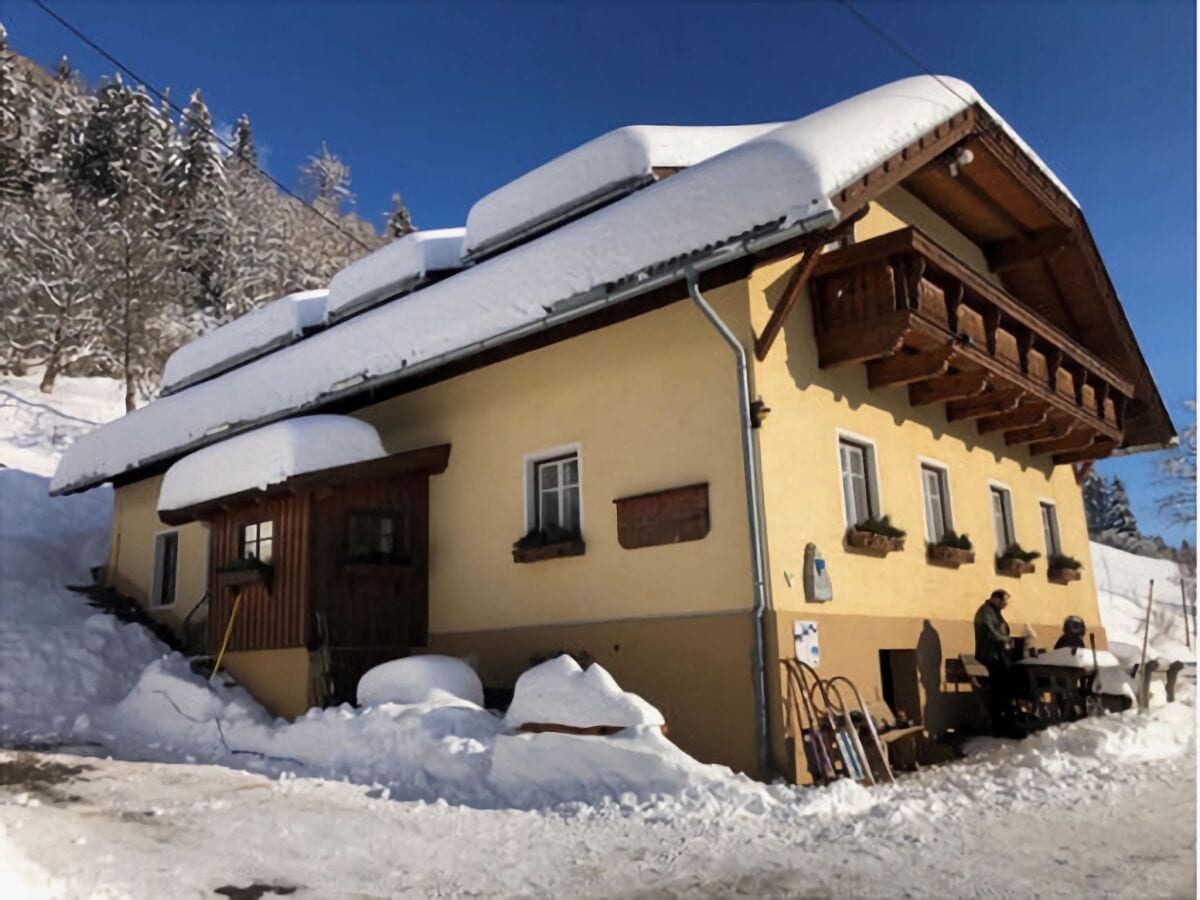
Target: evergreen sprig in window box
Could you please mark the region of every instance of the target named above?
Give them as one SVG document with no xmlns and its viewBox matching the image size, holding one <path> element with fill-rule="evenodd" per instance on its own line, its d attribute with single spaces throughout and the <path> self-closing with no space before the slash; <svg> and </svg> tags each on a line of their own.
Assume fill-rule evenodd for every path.
<svg viewBox="0 0 1200 900">
<path fill-rule="evenodd" d="M 960 565 L 974 563 L 975 556 L 970 539 L 966 534 L 960 534 L 948 529 L 940 540 L 927 546 L 927 558 L 931 562 L 956 568 Z"/>
<path fill-rule="evenodd" d="M 223 587 L 242 587 L 255 584 L 260 584 L 270 590 L 273 574 L 273 567 L 255 558 L 246 557 L 237 559 L 216 569 L 218 583 Z"/>
<path fill-rule="evenodd" d="M 1047 561 L 1048 578 L 1052 581 L 1062 583 L 1077 581 L 1081 578 L 1082 562 L 1072 557 L 1059 554 L 1052 554 Z"/>
<path fill-rule="evenodd" d="M 1014 543 L 996 557 L 996 573 L 1018 577 L 1025 574 L 1032 574 L 1035 570 L 1034 561 L 1042 555 L 1037 551 L 1026 551 L 1018 544 Z"/>
<path fill-rule="evenodd" d="M 583 555 L 586 547 L 580 532 L 567 530 L 556 526 L 549 526 L 544 529 L 533 529 L 513 544 L 512 553 L 514 563 L 528 563 L 552 559 Z"/>
<path fill-rule="evenodd" d="M 847 547 L 884 555 L 890 552 L 903 550 L 905 545 L 906 532 L 890 524 L 889 515 L 878 518 L 869 518 L 848 529 L 845 538 Z"/>
</svg>

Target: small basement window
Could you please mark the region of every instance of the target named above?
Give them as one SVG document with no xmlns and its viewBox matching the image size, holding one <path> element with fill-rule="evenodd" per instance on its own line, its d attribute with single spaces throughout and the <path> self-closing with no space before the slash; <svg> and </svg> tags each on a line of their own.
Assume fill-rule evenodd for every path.
<svg viewBox="0 0 1200 900">
<path fill-rule="evenodd" d="M 1059 530 L 1055 505 L 1048 502 L 1040 503 L 1045 544 L 1048 557 L 1062 556 Z"/>
<path fill-rule="evenodd" d="M 878 518 L 879 512 L 878 489 L 874 449 L 870 444 L 843 437 L 839 439 L 839 450 L 845 519 L 847 527 L 853 528 L 868 519 Z"/>
<path fill-rule="evenodd" d="M 568 455 L 536 462 L 534 466 L 535 476 L 535 528 L 539 531 L 549 531 L 557 529 L 577 535 L 581 529 L 579 461 L 577 452 Z"/>
<path fill-rule="evenodd" d="M 273 523 L 271 519 L 246 525 L 243 529 L 241 557 L 249 559 L 255 559 L 264 564 L 271 564 L 273 554 Z"/>
<path fill-rule="evenodd" d="M 179 557 L 178 550 L 178 531 L 168 531 L 156 535 L 155 540 L 153 580 L 150 601 L 150 607 L 159 607 L 170 606 L 175 602 L 176 596 Z"/>
<path fill-rule="evenodd" d="M 997 555 L 1002 555 L 1016 543 L 1012 514 L 1011 492 L 1006 488 L 993 485 L 990 489 L 997 550 Z"/>
<path fill-rule="evenodd" d="M 388 512 L 353 512 L 349 514 L 347 528 L 347 558 L 353 561 L 368 562 L 394 562 L 398 556 L 398 543 L 400 531 L 400 523 L 396 514 Z"/>
</svg>

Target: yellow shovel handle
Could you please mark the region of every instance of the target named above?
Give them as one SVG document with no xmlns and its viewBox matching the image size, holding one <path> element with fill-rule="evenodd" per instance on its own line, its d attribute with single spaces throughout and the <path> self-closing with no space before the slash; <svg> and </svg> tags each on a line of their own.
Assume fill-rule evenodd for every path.
<svg viewBox="0 0 1200 900">
<path fill-rule="evenodd" d="M 216 676 L 219 670 L 229 642 L 234 624 L 239 610 L 243 592 L 239 589 L 235 596 L 234 602 L 229 622 L 225 631 L 221 646 L 209 680 L 211 682 Z"/>
</svg>

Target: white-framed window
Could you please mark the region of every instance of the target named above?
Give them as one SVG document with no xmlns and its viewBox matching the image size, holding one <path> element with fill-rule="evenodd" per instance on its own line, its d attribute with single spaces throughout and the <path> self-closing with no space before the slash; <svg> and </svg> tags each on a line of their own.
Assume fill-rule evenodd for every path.
<svg viewBox="0 0 1200 900">
<path fill-rule="evenodd" d="M 179 562 L 179 552 L 178 531 L 163 531 L 155 535 L 154 556 L 154 564 L 150 602 L 150 607 L 163 607 L 173 605 L 176 599 Z"/>
<path fill-rule="evenodd" d="M 938 543 L 953 526 L 947 470 L 943 467 L 929 462 L 922 462 L 920 466 L 925 517 L 927 543 Z"/>
<path fill-rule="evenodd" d="M 265 564 L 271 563 L 273 555 L 273 522 L 268 520 L 247 524 L 243 526 L 241 553 L 242 557 L 256 559 Z"/>
<path fill-rule="evenodd" d="M 994 484 L 990 486 L 990 494 L 997 551 L 997 554 L 1003 554 L 1016 543 L 1015 532 L 1013 524 L 1011 493 L 1008 488 Z"/>
<path fill-rule="evenodd" d="M 846 526 L 852 528 L 869 518 L 877 518 L 879 514 L 879 496 L 875 449 L 872 443 L 852 437 L 840 435 L 838 440 L 844 513 Z"/>
<path fill-rule="evenodd" d="M 577 535 L 581 534 L 583 524 L 581 455 L 578 446 L 570 446 L 526 456 L 526 531 L 560 530 Z"/>
<path fill-rule="evenodd" d="M 1047 501 L 1041 501 L 1040 507 L 1047 557 L 1062 555 L 1059 529 L 1055 504 Z"/>
</svg>

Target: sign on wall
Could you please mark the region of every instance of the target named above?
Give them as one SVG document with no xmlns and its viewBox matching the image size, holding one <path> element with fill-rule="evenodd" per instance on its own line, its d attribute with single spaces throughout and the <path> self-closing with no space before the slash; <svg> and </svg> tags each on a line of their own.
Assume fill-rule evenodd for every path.
<svg viewBox="0 0 1200 900">
<path fill-rule="evenodd" d="M 794 651 L 796 659 L 815 667 L 819 666 L 820 658 L 820 652 L 818 630 L 818 623 L 814 621 L 798 620 L 793 623 Z"/>
</svg>

